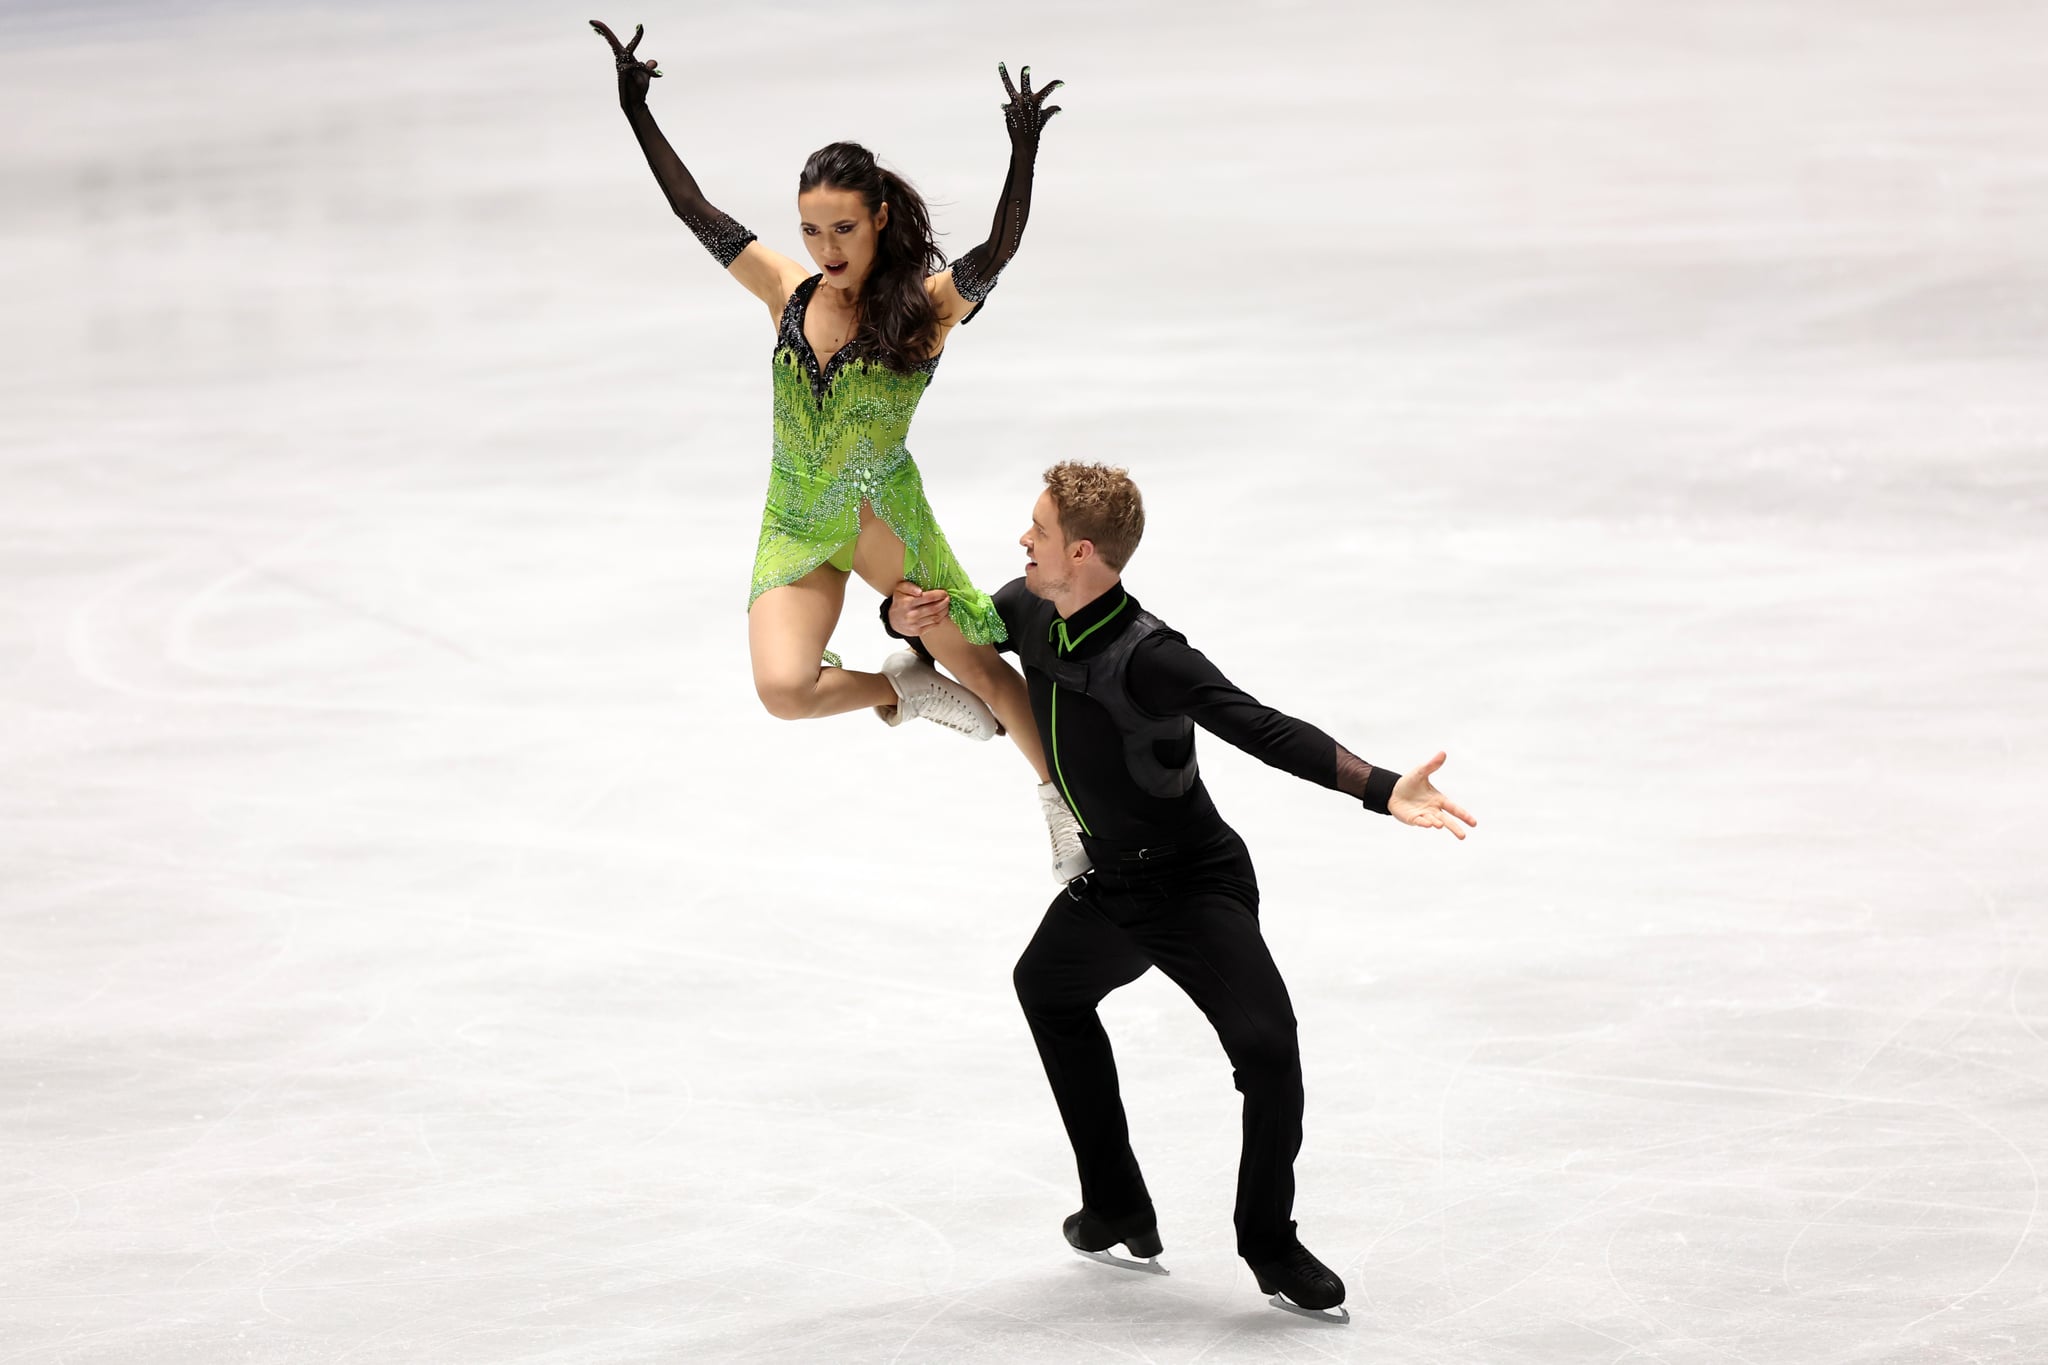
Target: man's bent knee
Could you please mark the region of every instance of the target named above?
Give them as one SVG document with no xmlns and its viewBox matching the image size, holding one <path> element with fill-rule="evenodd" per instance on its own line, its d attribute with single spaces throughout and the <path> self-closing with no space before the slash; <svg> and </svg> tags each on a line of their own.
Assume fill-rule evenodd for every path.
<svg viewBox="0 0 2048 1365">
<path fill-rule="evenodd" d="M 1297 1029 L 1293 1026 L 1281 1027 L 1276 1025 L 1248 1029 L 1227 1040 L 1226 1050 L 1233 1065 L 1238 1089 L 1242 1092 L 1248 1084 L 1256 1086 L 1301 1086 L 1301 1068 Z"/>
<path fill-rule="evenodd" d="M 1052 974 L 1034 962 L 1032 955 L 1028 949 L 1013 967 L 1012 983 L 1020 1005 L 1027 1015 L 1047 1016 L 1063 1012 Z"/>
<path fill-rule="evenodd" d="M 1013 968 L 1012 977 L 1013 988 L 1021 1005 L 1029 1012 L 1037 995 L 1039 983 L 1038 977 L 1032 967 L 1029 952 L 1019 958 Z"/>
</svg>

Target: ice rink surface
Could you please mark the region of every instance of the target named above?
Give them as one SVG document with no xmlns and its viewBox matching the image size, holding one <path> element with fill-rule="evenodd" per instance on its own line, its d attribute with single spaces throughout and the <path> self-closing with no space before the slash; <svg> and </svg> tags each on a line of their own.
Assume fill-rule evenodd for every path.
<svg viewBox="0 0 2048 1365">
<path fill-rule="evenodd" d="M 1401 827 L 1208 740 L 1206 776 L 1260 865 L 1264 922 L 1299 1012 L 1309 1095 L 1298 1209 L 1304 1239 L 1347 1278 L 1357 1321 L 1334 1331 L 1271 1311 L 1231 1252 L 1237 1094 L 1207 1024 L 1155 973 L 1105 1006 L 1173 1274 L 1156 1280 L 1085 1264 L 1060 1242 L 1073 1167 L 1007 974 L 1053 891 L 1027 770 L 1011 750 L 857 717 L 789 726 L 753 698 L 742 612 L 767 463 L 770 321 L 670 217 L 615 106 L 608 55 L 577 10 L 553 5 L 108 5 L 91 13 L 14 0 L 0 32 L 0 1362 L 1485 1362 L 1997 1362 L 2048 1360 L 2048 942 L 2041 826 L 2048 813 L 2048 10 L 2031 3 L 916 4 L 595 9 L 665 63 L 652 106 L 715 202 L 795 256 L 795 172 L 823 141 L 861 138 L 926 189 L 954 253 L 981 239 L 1006 165 L 996 59 L 1063 79 L 1025 246 L 976 325 L 957 333 L 911 438 L 954 547 L 987 588 L 1010 578 L 1040 468 L 1061 456 L 1127 463 L 1151 508 L 1131 587 L 1249 689 L 1385 766 L 1451 753 L 1439 783 L 1481 817 L 1470 842 Z M 858 586 L 834 646 L 870 668 L 887 651 Z"/>
</svg>

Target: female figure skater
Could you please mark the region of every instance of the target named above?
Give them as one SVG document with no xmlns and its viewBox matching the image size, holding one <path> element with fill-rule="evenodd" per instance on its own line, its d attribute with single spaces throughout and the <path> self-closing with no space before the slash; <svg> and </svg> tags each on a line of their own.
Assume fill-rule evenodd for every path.
<svg viewBox="0 0 2048 1365">
<path fill-rule="evenodd" d="M 1005 730 L 1035 770 L 1061 881 L 1089 870 L 1072 815 L 1052 785 L 1023 678 L 996 654 L 1005 629 L 988 595 L 974 588 L 939 528 L 904 440 L 953 327 L 973 317 L 1017 248 L 1028 216 L 1034 162 L 1042 127 L 1059 109 L 1042 105 L 1059 80 L 1034 93 L 1026 66 L 1019 89 L 998 65 L 1009 100 L 1003 109 L 1011 144 L 1010 169 L 989 237 L 944 268 L 922 197 L 857 143 L 834 142 L 811 154 L 800 176 L 797 201 L 805 245 L 819 271 L 810 274 L 709 203 L 654 121 L 645 100 L 659 63 L 635 57 L 644 27 L 622 46 L 605 23 L 590 21 L 614 52 L 622 108 L 672 209 L 727 272 L 766 306 L 778 329 L 773 358 L 774 453 L 749 599 L 749 642 L 755 686 L 769 713 L 784 719 L 816 718 L 871 707 L 892 724 L 919 715 L 984 740 Z M 950 617 L 922 640 L 964 688 L 908 652 L 890 658 L 880 674 L 845 669 L 824 647 L 841 612 L 847 573 L 857 573 L 886 598 L 903 579 L 950 594 Z"/>
</svg>

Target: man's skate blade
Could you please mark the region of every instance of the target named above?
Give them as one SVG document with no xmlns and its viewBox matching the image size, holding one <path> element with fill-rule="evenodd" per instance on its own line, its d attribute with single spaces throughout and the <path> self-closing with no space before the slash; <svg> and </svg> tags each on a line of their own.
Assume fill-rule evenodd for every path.
<svg viewBox="0 0 2048 1365">
<path fill-rule="evenodd" d="M 1272 1306 L 1301 1317 L 1330 1325 L 1347 1325 L 1351 1319 L 1348 1310 L 1341 1305 L 1331 1309 L 1323 1310 L 1305 1308 L 1290 1301 L 1283 1294 L 1274 1293 L 1269 1301 Z"/>
<path fill-rule="evenodd" d="M 1172 1272 L 1160 1264 L 1156 1258 L 1149 1258 L 1143 1262 L 1119 1256 L 1112 1252 L 1104 1251 L 1090 1251 L 1074 1248 L 1076 1254 L 1104 1265 L 1153 1275 L 1166 1276 Z"/>
</svg>

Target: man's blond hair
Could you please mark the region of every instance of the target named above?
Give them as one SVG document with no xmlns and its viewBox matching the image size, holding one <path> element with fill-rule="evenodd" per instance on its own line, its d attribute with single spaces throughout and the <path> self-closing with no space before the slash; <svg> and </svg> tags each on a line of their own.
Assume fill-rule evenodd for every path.
<svg viewBox="0 0 2048 1365">
<path fill-rule="evenodd" d="M 1120 572 L 1141 541 L 1145 519 L 1141 495 L 1125 468 L 1071 461 L 1053 465 L 1042 476 L 1054 502 L 1064 538 L 1069 541 L 1089 540 L 1109 568 Z"/>
</svg>

